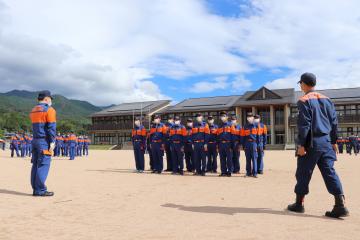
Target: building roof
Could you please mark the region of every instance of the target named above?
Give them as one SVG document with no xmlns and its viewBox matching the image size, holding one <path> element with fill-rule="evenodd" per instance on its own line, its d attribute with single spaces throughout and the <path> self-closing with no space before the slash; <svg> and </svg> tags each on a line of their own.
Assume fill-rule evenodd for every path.
<svg viewBox="0 0 360 240">
<path fill-rule="evenodd" d="M 184 100 L 181 102 L 173 106 L 169 107 L 166 111 L 167 113 L 184 112 L 189 112 L 193 111 L 196 112 L 209 111 L 228 110 L 232 108 L 237 100 L 242 96 L 220 96 L 218 97 L 213 97 L 195 98 L 191 98 Z"/>
<path fill-rule="evenodd" d="M 348 103 L 355 102 L 360 103 L 360 87 L 356 87 L 358 88 L 349 88 L 333 89 L 315 90 L 318 92 L 328 97 L 335 103 Z M 296 100 L 294 103 L 298 102 L 297 101 L 304 94 L 300 91 L 296 91 L 295 94 L 295 98 Z"/>
<path fill-rule="evenodd" d="M 249 91 L 245 92 L 245 94 L 241 96 L 235 104 L 235 106 L 253 106 L 266 105 L 273 104 L 271 105 L 281 104 L 285 104 L 294 103 L 295 101 L 295 92 L 293 88 L 283 89 L 276 89 L 272 90 L 265 88 L 267 87 L 263 87 L 256 91 Z"/>
<path fill-rule="evenodd" d="M 166 107 L 170 104 L 170 100 L 160 100 L 158 101 L 134 102 L 132 103 L 123 103 L 103 110 L 99 112 L 97 112 L 91 115 L 91 117 L 109 116 L 113 116 L 134 115 L 132 114 L 138 115 L 142 113 L 145 114 L 151 114 L 160 110 Z"/>
</svg>

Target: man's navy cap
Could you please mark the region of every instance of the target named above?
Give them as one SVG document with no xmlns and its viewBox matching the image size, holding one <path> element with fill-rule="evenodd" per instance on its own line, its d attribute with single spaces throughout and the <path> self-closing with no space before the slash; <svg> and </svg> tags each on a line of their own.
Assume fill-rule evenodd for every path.
<svg viewBox="0 0 360 240">
<path fill-rule="evenodd" d="M 173 120 L 175 118 L 172 116 L 168 116 L 168 120 Z"/>
<path fill-rule="evenodd" d="M 236 115 L 232 115 L 231 118 L 231 120 L 237 120 L 237 116 Z"/>
<path fill-rule="evenodd" d="M 160 117 L 160 115 L 154 115 L 154 119 L 159 119 Z"/>
<path fill-rule="evenodd" d="M 176 121 L 177 121 L 181 120 L 179 116 L 175 116 L 174 119 Z"/>
<path fill-rule="evenodd" d="M 259 116 L 261 115 L 258 114 L 254 115 L 254 117 L 255 119 L 259 119 L 261 117 Z"/>
<path fill-rule="evenodd" d="M 247 117 L 253 117 L 254 116 L 252 112 L 248 112 L 247 115 Z"/>
<path fill-rule="evenodd" d="M 220 112 L 220 116 L 227 116 L 227 113 L 225 111 L 221 111 L 223 112 Z"/>
<path fill-rule="evenodd" d="M 136 116 L 135 119 L 135 121 L 140 120 L 141 120 L 141 117 L 140 116 Z"/>
<path fill-rule="evenodd" d="M 212 114 L 211 116 L 210 114 L 208 117 L 208 120 L 212 120 L 213 118 Z"/>
<path fill-rule="evenodd" d="M 193 122 L 193 121 L 190 117 L 189 119 L 188 117 L 187 122 Z"/>
<path fill-rule="evenodd" d="M 196 116 L 197 117 L 199 117 L 204 116 L 200 113 L 197 113 Z"/>
<path fill-rule="evenodd" d="M 313 86 L 312 87 L 316 85 L 316 77 L 313 73 L 309 73 L 307 72 L 302 74 L 299 82 L 297 83 L 303 83 L 309 86 Z"/>
<path fill-rule="evenodd" d="M 51 97 L 49 98 L 53 99 L 53 96 L 52 96 L 50 91 L 46 90 L 42 91 L 41 90 L 38 94 L 38 98 L 41 99 L 45 98 L 46 97 Z"/>
</svg>

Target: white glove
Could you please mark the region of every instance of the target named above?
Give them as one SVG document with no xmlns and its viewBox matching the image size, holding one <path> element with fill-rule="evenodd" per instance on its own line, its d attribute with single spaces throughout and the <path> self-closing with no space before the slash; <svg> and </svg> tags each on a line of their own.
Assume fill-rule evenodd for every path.
<svg viewBox="0 0 360 240">
<path fill-rule="evenodd" d="M 55 142 L 51 142 L 53 143 L 50 143 L 50 146 L 49 151 L 53 152 L 55 148 Z"/>
</svg>

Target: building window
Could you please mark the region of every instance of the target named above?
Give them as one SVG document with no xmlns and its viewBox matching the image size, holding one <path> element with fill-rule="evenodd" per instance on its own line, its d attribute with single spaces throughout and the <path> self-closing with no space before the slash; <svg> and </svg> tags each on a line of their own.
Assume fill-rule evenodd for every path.
<svg viewBox="0 0 360 240">
<path fill-rule="evenodd" d="M 275 144 L 285 144 L 285 132 L 283 131 L 275 131 Z"/>
<path fill-rule="evenodd" d="M 282 107 L 276 107 L 275 110 L 275 125 L 283 125 L 284 123 L 284 108 Z"/>
<path fill-rule="evenodd" d="M 270 125 L 270 109 L 268 108 L 259 108 L 258 111 L 259 116 L 260 114 L 261 120 L 265 125 Z"/>
</svg>

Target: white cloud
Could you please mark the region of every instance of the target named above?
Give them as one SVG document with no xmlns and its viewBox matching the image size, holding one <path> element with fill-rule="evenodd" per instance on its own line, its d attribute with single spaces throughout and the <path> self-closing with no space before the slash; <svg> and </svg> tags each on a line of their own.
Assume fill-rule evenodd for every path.
<svg viewBox="0 0 360 240">
<path fill-rule="evenodd" d="M 267 0 L 252 1 L 252 10 L 256 9 L 256 13 L 249 17 L 235 20 L 232 26 L 238 35 L 238 51 L 245 55 L 249 63 L 257 66 L 257 68 L 276 69 L 280 67 L 287 67 L 291 72 L 283 78 L 269 82 L 268 86 L 275 88 L 294 87 L 301 73 L 308 71 L 313 72 L 318 76 L 320 88 L 360 86 L 360 44 L 360 16 L 359 12 L 360 2 L 355 0 L 342 1 L 338 0 L 327 1 L 323 0 L 314 1 L 310 0 L 293 1 Z"/>
<path fill-rule="evenodd" d="M 224 90 L 229 86 L 228 79 L 226 76 L 218 76 L 220 77 L 216 77 L 214 80 L 208 81 L 201 81 L 194 84 L 193 85 L 190 89 L 189 91 L 195 93 L 206 93 L 211 92 L 217 90 Z"/>
<path fill-rule="evenodd" d="M 360 16 L 358 12 L 360 2 L 356 0 L 343 1 L 339 0 L 326 1 L 298 0 L 289 1 L 271 0 L 253 0 L 245 6 L 238 7 L 243 12 L 235 17 L 227 18 L 211 14 L 203 0 L 184 0 L 180 1 L 166 0 L 107 0 L 103 1 L 89 0 L 49 0 L 0 0 L 0 92 L 16 88 L 35 90 L 47 88 L 61 94 L 71 97 L 90 101 L 97 104 L 106 104 L 137 100 L 149 100 L 167 98 L 160 88 L 153 82 L 153 76 L 160 75 L 175 79 L 204 75 L 215 76 L 240 75 L 236 80 L 221 80 L 217 79 L 195 83 L 192 92 L 201 93 L 224 89 L 224 95 L 230 92 L 228 88 L 238 91 L 252 87 L 251 82 L 242 77 L 248 73 L 265 69 L 276 74 L 282 69 L 289 73 L 282 78 L 267 82 L 267 86 L 275 88 L 294 87 L 301 73 L 307 71 L 313 72 L 318 76 L 320 88 L 355 86 L 360 86 Z"/>
</svg>

